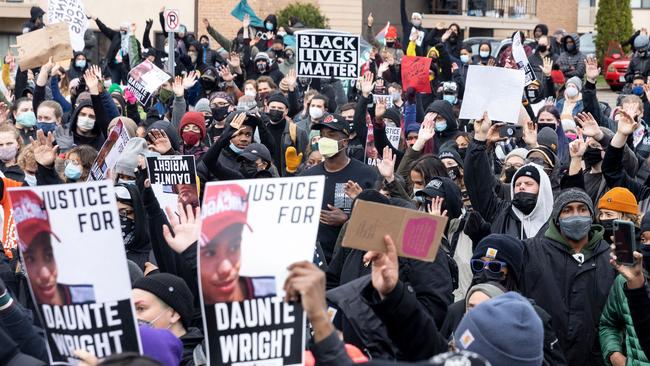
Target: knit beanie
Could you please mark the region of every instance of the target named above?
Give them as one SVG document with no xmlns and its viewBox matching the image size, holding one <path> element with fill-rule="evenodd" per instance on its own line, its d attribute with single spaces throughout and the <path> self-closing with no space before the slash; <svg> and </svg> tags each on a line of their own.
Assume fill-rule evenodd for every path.
<svg viewBox="0 0 650 366">
<path fill-rule="evenodd" d="M 491 299 L 496 297 L 505 293 L 503 289 L 495 285 L 494 283 L 487 282 L 483 283 L 477 284 L 469 288 L 466 295 L 465 300 L 465 308 L 467 309 L 469 305 L 469 300 L 472 294 L 476 292 L 481 292 L 488 296 Z"/>
<path fill-rule="evenodd" d="M 539 131 L 538 136 L 538 144 L 546 147 L 552 150 L 554 154 L 557 152 L 558 141 L 558 137 L 556 131 L 555 131 L 549 127 L 544 127 Z"/>
<path fill-rule="evenodd" d="M 537 147 L 533 148 L 528 151 L 527 158 L 530 158 L 530 155 L 534 152 L 542 153 L 544 161 L 552 167 L 555 167 L 556 157 L 555 153 L 549 148 L 543 145 L 538 145 Z"/>
<path fill-rule="evenodd" d="M 566 81 L 566 84 L 572 84 L 576 86 L 579 92 L 582 88 L 582 81 L 579 77 L 575 76 L 570 78 Z"/>
<path fill-rule="evenodd" d="M 627 213 L 635 215 L 639 214 L 638 204 L 634 194 L 627 189 L 622 187 L 615 187 L 604 194 L 599 200 L 597 208 L 599 209 L 606 209 L 618 212 Z"/>
<path fill-rule="evenodd" d="M 139 156 L 144 154 L 148 149 L 146 140 L 139 137 L 134 137 L 129 139 L 118 159 L 115 166 L 115 173 L 126 175 L 130 177 L 135 177 L 135 172 L 138 166 L 139 160 Z"/>
<path fill-rule="evenodd" d="M 481 240 L 473 251 L 472 259 L 478 259 L 485 257 L 504 262 L 508 265 L 509 273 L 512 273 L 518 281 L 522 272 L 524 247 L 524 243 L 520 240 L 512 236 L 503 234 L 490 234 Z"/>
<path fill-rule="evenodd" d="M 197 126 L 201 132 L 201 140 L 205 137 L 206 133 L 205 118 L 203 114 L 197 111 L 191 111 L 185 113 L 182 118 L 179 127 L 179 133 L 182 137 L 183 131 L 182 133 L 184 127 L 190 124 Z"/>
<path fill-rule="evenodd" d="M 454 333 L 455 344 L 461 350 L 468 350 L 484 357 L 493 365 L 541 366 L 543 361 L 543 344 L 544 332 L 542 322 L 529 301 L 515 292 L 508 292 L 480 304 L 465 314 Z"/>
<path fill-rule="evenodd" d="M 512 179 L 512 182 L 515 183 L 519 178 L 524 176 L 529 177 L 533 179 L 540 185 L 541 179 L 538 169 L 534 166 L 530 164 L 529 164 L 522 167 L 515 172 L 515 174 Z"/>
<path fill-rule="evenodd" d="M 584 203 L 589 209 L 593 218 L 594 213 L 594 209 L 593 204 L 591 199 L 583 190 L 575 188 L 571 188 L 561 191 L 560 193 L 556 198 L 554 203 L 553 210 L 551 216 L 554 222 L 558 222 L 559 216 L 562 209 L 568 204 L 573 202 L 577 202 Z"/>
<path fill-rule="evenodd" d="M 168 329 L 158 329 L 144 325 L 140 325 L 139 328 L 140 336 L 142 343 L 142 350 L 144 355 L 152 358 L 158 361 L 165 366 L 175 366 L 179 365 L 183 354 L 183 342 Z"/>
<path fill-rule="evenodd" d="M 270 95 L 269 95 L 267 104 L 269 104 L 272 102 L 279 102 L 283 104 L 288 108 L 289 108 L 289 102 L 287 98 L 281 92 L 277 92 Z"/>
<path fill-rule="evenodd" d="M 168 273 L 154 273 L 137 280 L 133 286 L 134 289 L 138 288 L 153 294 L 166 304 L 172 308 L 180 315 L 183 326 L 187 329 L 190 325 L 192 321 L 194 311 L 193 306 L 194 298 L 188 286 L 182 278 Z"/>
<path fill-rule="evenodd" d="M 400 111 L 396 108 L 388 108 L 384 113 L 382 117 L 383 118 L 389 119 L 395 123 L 397 127 L 401 127 L 401 115 Z"/>
<path fill-rule="evenodd" d="M 641 222 L 640 231 L 642 233 L 646 231 L 650 231 L 650 214 L 647 212 L 646 212 L 643 217 Z"/>
<path fill-rule="evenodd" d="M 127 259 L 127 264 L 132 287 L 134 283 L 138 280 L 144 277 L 143 271 L 142 270 L 134 261 Z"/>
<path fill-rule="evenodd" d="M 109 94 L 111 94 L 115 92 L 121 94 L 123 93 L 123 89 L 121 88 L 119 84 L 113 83 L 112 83 L 109 88 L 108 91 Z"/>
<path fill-rule="evenodd" d="M 195 105 L 194 110 L 196 112 L 211 114 L 213 114 L 212 113 L 209 100 L 206 98 L 202 98 L 197 101 Z"/>
<path fill-rule="evenodd" d="M 463 167 L 464 163 L 460 155 L 456 149 L 452 148 L 446 149 L 442 149 L 442 147 L 440 153 L 439 151 L 438 157 L 440 160 L 445 159 L 452 159 L 457 163 L 459 167 Z"/>
</svg>

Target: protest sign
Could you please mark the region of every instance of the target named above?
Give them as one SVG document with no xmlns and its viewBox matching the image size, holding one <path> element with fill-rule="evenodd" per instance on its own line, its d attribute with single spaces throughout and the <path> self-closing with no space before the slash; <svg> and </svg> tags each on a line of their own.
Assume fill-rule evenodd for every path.
<svg viewBox="0 0 650 366">
<path fill-rule="evenodd" d="M 287 267 L 296 261 L 312 261 L 317 234 L 324 189 L 324 176 L 244 180 L 207 183 L 202 208 L 202 224 L 198 252 L 198 266 L 206 343 L 209 365 L 302 365 L 305 336 L 305 317 L 300 303 L 284 303 L 283 285 L 287 276 Z"/>
<path fill-rule="evenodd" d="M 106 176 L 107 171 L 114 168 L 119 158 L 119 154 L 123 151 L 129 139 L 128 133 L 123 126 L 123 121 L 119 120 L 115 126 L 111 131 L 108 137 L 104 143 L 91 167 L 87 180 L 88 181 L 92 181 L 103 180 Z"/>
<path fill-rule="evenodd" d="M 525 85 L 528 85 L 533 82 L 536 78 L 535 74 L 526 54 L 523 46 L 521 40 L 520 32 L 516 32 L 512 39 L 512 54 L 515 61 L 517 65 L 519 70 L 523 70 L 525 74 Z"/>
<path fill-rule="evenodd" d="M 131 301 L 131 287 L 125 252 L 122 244 L 122 238 L 114 188 L 110 182 L 105 181 L 9 189 L 16 224 L 20 250 L 22 254 L 31 294 L 46 334 L 46 344 L 51 364 L 67 364 L 74 361 L 73 352 L 78 349 L 85 349 L 100 358 L 125 352 L 140 352 L 139 334 L 133 305 Z"/>
<path fill-rule="evenodd" d="M 390 127 L 386 126 L 385 128 L 385 132 L 388 139 L 391 145 L 394 149 L 399 149 L 399 145 L 401 133 L 401 129 L 398 127 Z"/>
<path fill-rule="evenodd" d="M 484 112 L 487 111 L 490 119 L 494 121 L 513 123 L 517 122 L 522 99 L 525 78 L 522 70 L 476 65 L 469 65 L 468 72 L 459 119 L 477 119 L 482 118 Z"/>
<path fill-rule="evenodd" d="M 372 94 L 373 96 L 373 102 L 376 104 L 382 102 L 386 105 L 386 109 L 394 107 L 393 106 L 393 99 L 392 95 L 382 94 Z"/>
<path fill-rule="evenodd" d="M 171 78 L 169 75 L 148 60 L 145 61 L 133 68 L 128 75 L 128 88 L 136 97 L 141 104 L 146 105 L 151 97 L 151 96 L 163 83 Z"/>
<path fill-rule="evenodd" d="M 48 0 L 48 10 L 47 12 L 49 23 L 57 23 L 62 22 L 68 24 L 71 44 L 74 51 L 83 51 L 85 46 L 84 35 L 88 27 L 88 19 L 83 4 L 81 0 Z"/>
<path fill-rule="evenodd" d="M 447 221 L 447 217 L 431 215 L 427 213 L 404 208 L 367 201 L 357 200 L 353 208 L 346 232 L 342 242 L 343 247 L 372 251 L 385 252 L 384 235 L 390 235 L 394 242 L 399 256 L 429 261 L 433 261 L 436 256 Z"/>
<path fill-rule="evenodd" d="M 157 156 L 147 157 L 148 172 L 152 188 L 162 208 L 168 207 L 175 213 L 180 202 L 184 207 L 188 204 L 198 208 L 199 200 L 195 160 L 194 155 L 172 155 L 170 156 Z"/>
<path fill-rule="evenodd" d="M 16 37 L 16 42 L 18 46 L 18 54 L 20 69 L 25 70 L 39 67 L 47 63 L 51 57 L 54 62 L 69 60 L 73 57 L 73 51 L 70 40 L 69 27 L 67 23 L 55 23 L 38 30 L 23 34 Z"/>
<path fill-rule="evenodd" d="M 349 79 L 354 79 L 359 78 L 360 36 L 346 33 L 319 31 L 305 31 L 295 33 L 296 37 L 297 55 L 297 77 L 326 78 Z"/>
<path fill-rule="evenodd" d="M 402 59 L 402 69 L 401 73 L 403 85 L 403 89 L 406 90 L 411 87 L 415 88 L 416 92 L 425 93 L 432 93 L 429 77 L 429 72 L 432 58 L 415 56 L 404 56 Z"/>
</svg>

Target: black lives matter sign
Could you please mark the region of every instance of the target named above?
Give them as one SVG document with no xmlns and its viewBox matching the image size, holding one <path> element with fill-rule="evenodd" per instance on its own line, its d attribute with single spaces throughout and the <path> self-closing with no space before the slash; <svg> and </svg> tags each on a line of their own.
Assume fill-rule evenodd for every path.
<svg viewBox="0 0 650 366">
<path fill-rule="evenodd" d="M 336 33 L 310 32 L 300 32 L 296 33 L 297 53 L 297 75 L 300 77 L 323 78 L 352 79 L 359 78 L 360 37 L 356 35 Z"/>
</svg>

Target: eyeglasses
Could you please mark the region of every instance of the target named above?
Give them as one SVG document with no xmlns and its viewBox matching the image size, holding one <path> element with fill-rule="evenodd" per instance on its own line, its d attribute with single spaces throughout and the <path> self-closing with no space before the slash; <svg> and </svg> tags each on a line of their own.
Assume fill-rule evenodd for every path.
<svg viewBox="0 0 650 366">
<path fill-rule="evenodd" d="M 127 217 L 134 214 L 134 210 L 132 209 L 123 208 L 118 210 L 119 216 L 123 217 Z"/>
<path fill-rule="evenodd" d="M 504 267 L 507 267 L 507 263 L 499 261 L 484 261 L 480 259 L 473 259 L 469 262 L 473 272 L 476 273 L 480 272 L 486 269 L 491 272 L 496 274 L 501 272 Z"/>
</svg>

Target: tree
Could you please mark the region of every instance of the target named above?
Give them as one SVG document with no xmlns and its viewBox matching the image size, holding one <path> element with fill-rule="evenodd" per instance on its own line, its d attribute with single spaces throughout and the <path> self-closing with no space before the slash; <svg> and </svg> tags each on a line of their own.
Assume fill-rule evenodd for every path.
<svg viewBox="0 0 650 366">
<path fill-rule="evenodd" d="M 634 31 L 632 23 L 632 14 L 629 0 L 600 0 L 598 4 L 598 8 L 595 27 L 597 32 L 596 39 L 597 56 L 601 62 L 608 47 L 610 42 L 613 41 L 621 43 L 632 35 Z"/>
<path fill-rule="evenodd" d="M 328 19 L 323 15 L 321 13 L 319 8 L 311 4 L 304 4 L 296 2 L 296 3 L 291 4 L 277 12 L 278 22 L 279 26 L 287 27 L 289 23 L 289 19 L 295 17 L 308 28 L 328 28 Z"/>
</svg>

